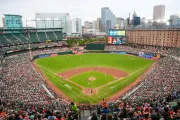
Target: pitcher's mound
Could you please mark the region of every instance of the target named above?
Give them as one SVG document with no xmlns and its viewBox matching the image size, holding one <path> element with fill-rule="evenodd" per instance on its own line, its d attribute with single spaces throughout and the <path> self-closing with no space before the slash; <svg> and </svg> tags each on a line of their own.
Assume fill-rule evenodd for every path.
<svg viewBox="0 0 180 120">
<path fill-rule="evenodd" d="M 94 77 L 89 77 L 88 80 L 93 81 L 97 79 Z"/>
</svg>

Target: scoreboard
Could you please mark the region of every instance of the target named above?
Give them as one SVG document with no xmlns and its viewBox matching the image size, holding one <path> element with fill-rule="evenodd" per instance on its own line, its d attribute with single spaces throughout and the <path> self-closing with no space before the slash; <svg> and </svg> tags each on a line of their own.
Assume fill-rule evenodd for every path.
<svg viewBox="0 0 180 120">
<path fill-rule="evenodd" d="M 109 32 L 109 36 L 116 37 L 124 37 L 126 34 L 125 30 L 118 30 L 114 29 L 116 30 L 110 30 Z"/>
<path fill-rule="evenodd" d="M 108 31 L 108 39 L 107 43 L 110 44 L 123 44 L 127 43 L 126 40 L 126 31 L 125 30 L 117 29 L 112 29 Z"/>
</svg>

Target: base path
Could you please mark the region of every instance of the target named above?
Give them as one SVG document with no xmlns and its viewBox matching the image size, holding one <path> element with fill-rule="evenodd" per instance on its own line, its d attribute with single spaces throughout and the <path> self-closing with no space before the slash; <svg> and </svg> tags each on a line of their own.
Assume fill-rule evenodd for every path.
<svg viewBox="0 0 180 120">
<path fill-rule="evenodd" d="M 116 100 L 120 98 L 124 95 L 129 91 L 132 89 L 141 82 L 141 81 L 152 69 L 153 68 L 157 65 L 156 61 L 152 66 L 143 73 L 137 80 L 130 84 L 126 87 L 121 90 L 120 91 L 109 98 L 108 99 L 107 101 Z"/>
<path fill-rule="evenodd" d="M 123 77 L 128 76 L 128 73 L 115 68 L 101 67 L 87 67 L 83 68 L 77 68 L 69 70 L 59 73 L 59 77 L 60 76 L 64 79 L 68 79 L 76 75 L 87 72 L 92 71 L 103 72 L 103 73 L 111 75 L 115 77 L 115 79 L 119 79 Z"/>
<path fill-rule="evenodd" d="M 62 92 L 61 93 L 60 89 L 55 86 L 51 81 L 52 80 L 49 80 L 46 76 L 39 68 L 35 62 L 37 61 L 35 60 L 36 61 L 32 62 L 33 67 L 37 70 L 36 71 L 40 73 L 44 79 L 47 85 L 56 93 L 59 98 L 62 98 L 69 102 L 72 101 L 69 97 Z"/>
</svg>

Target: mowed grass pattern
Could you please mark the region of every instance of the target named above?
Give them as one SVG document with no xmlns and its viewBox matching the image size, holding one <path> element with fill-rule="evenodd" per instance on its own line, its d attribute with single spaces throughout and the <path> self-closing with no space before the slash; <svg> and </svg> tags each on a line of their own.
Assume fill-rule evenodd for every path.
<svg viewBox="0 0 180 120">
<path fill-rule="evenodd" d="M 141 58 L 137 56 L 124 55 L 116 54 L 102 54 L 90 53 L 92 54 L 73 55 L 69 56 L 67 55 L 59 56 L 55 57 L 43 58 L 37 60 L 36 63 L 44 74 L 46 75 L 48 79 L 52 81 L 56 87 L 57 87 L 72 100 L 76 102 L 89 101 L 92 103 L 96 103 L 100 102 L 103 98 L 107 99 L 108 98 L 114 94 L 118 92 L 127 86 L 132 83 L 152 65 L 154 61 L 153 60 Z M 107 84 L 107 85 L 99 89 L 99 93 L 91 96 L 88 96 L 84 95 L 81 88 L 60 78 L 58 75 L 59 73 L 73 68 L 82 67 L 89 67 L 91 66 L 96 66 L 111 67 L 119 69 L 129 73 L 129 76 L 128 76 L 124 78 L 119 81 L 116 81 L 111 84 Z M 71 89 L 70 87 L 66 86 L 71 86 Z M 83 84 L 86 85 L 88 84 Z"/>
<path fill-rule="evenodd" d="M 105 84 L 113 81 L 114 80 L 115 80 L 113 76 L 107 74 L 105 75 L 104 73 L 93 71 L 88 72 L 84 73 L 74 76 L 71 78 L 69 79 L 76 83 L 86 88 L 96 88 Z M 93 81 L 89 80 L 90 76 L 91 77 L 95 77 L 97 79 Z"/>
</svg>

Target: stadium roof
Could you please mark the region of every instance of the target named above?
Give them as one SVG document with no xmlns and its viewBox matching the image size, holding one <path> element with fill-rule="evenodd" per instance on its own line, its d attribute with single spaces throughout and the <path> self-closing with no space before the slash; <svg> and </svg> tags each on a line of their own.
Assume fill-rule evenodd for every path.
<svg viewBox="0 0 180 120">
<path fill-rule="evenodd" d="M 21 29 L 0 29 L 0 31 L 22 31 L 26 30 L 30 31 L 33 30 L 31 31 L 35 30 L 33 31 L 40 30 L 62 30 L 64 28 L 32 28 L 28 29 L 30 28 L 26 29 L 28 28 L 25 28 Z"/>
<path fill-rule="evenodd" d="M 23 17 L 21 15 L 9 14 L 2 14 L 5 16 L 20 16 Z"/>
<path fill-rule="evenodd" d="M 143 25 L 137 25 L 139 26 L 132 27 L 128 27 L 127 30 L 141 29 L 180 29 L 180 25 L 175 25 L 161 26 L 149 26 L 145 25 L 147 26 Z"/>
</svg>

